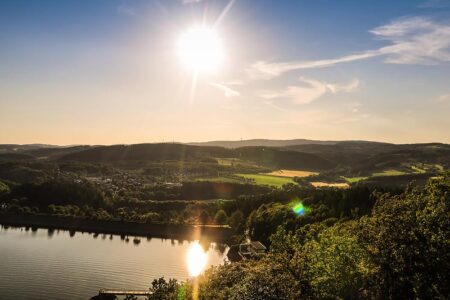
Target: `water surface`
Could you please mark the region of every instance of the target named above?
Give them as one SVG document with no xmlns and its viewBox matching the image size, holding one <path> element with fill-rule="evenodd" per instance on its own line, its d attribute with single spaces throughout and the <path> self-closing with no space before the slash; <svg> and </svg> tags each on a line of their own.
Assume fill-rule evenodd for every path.
<svg viewBox="0 0 450 300">
<path fill-rule="evenodd" d="M 54 231 L 45 229 L 5 228 L 0 225 L 0 299 L 86 299 L 97 294 L 99 288 L 148 289 L 152 280 L 161 276 L 185 280 L 190 277 L 188 265 L 192 270 L 193 261 L 188 262 L 188 257 L 201 257 L 203 261 L 202 255 L 192 255 L 192 250 L 197 251 L 196 242 L 155 238 L 140 238 L 140 244 L 134 244 L 134 237 L 127 238 L 116 235 L 96 235 L 87 233 L 63 231 Z M 204 246 L 206 257 L 206 266 L 222 264 L 225 257 L 223 246 L 212 243 Z"/>
</svg>

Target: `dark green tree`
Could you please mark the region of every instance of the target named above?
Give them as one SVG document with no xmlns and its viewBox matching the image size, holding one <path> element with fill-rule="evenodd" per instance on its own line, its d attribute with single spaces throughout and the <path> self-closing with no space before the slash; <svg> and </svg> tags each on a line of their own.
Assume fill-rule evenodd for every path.
<svg viewBox="0 0 450 300">
<path fill-rule="evenodd" d="M 388 194 L 379 195 L 378 200 L 370 216 L 362 218 L 359 239 L 367 248 L 378 269 L 373 278 L 374 296 L 387 299 L 411 298 L 422 299 L 450 299 L 449 286 L 450 274 L 450 174 L 446 173 L 442 178 L 431 179 L 424 189 L 409 187 L 402 195 L 392 196 Z"/>
<path fill-rule="evenodd" d="M 215 223 L 218 224 L 222 225 L 227 223 L 228 219 L 228 217 L 225 211 L 223 210 L 218 210 L 214 218 Z"/>
</svg>

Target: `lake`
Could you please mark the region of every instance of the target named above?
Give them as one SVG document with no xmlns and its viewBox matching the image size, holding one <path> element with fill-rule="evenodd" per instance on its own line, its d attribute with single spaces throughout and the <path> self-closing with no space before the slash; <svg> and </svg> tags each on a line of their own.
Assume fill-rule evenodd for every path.
<svg viewBox="0 0 450 300">
<path fill-rule="evenodd" d="M 185 280 L 201 272 L 208 266 L 222 264 L 226 258 L 225 246 L 214 243 L 200 245 L 197 241 L 189 241 L 142 237 L 138 239 L 116 235 L 109 235 L 41 229 L 11 228 L 0 226 L 0 299 L 88 299 L 97 294 L 100 288 L 148 289 L 152 280 L 161 277 Z"/>
</svg>

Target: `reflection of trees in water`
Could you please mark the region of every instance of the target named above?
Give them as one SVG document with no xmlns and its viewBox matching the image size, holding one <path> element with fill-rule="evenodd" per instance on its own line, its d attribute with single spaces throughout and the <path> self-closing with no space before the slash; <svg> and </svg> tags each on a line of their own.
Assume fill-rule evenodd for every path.
<svg viewBox="0 0 450 300">
<path fill-rule="evenodd" d="M 211 241 L 207 239 L 201 239 L 199 242 L 199 244 L 205 252 L 207 252 L 211 246 Z"/>
<path fill-rule="evenodd" d="M 228 246 L 225 244 L 217 243 L 219 244 L 215 244 L 215 250 L 219 252 L 220 254 L 224 254 L 224 253 L 227 249 Z"/>
<path fill-rule="evenodd" d="M 47 231 L 47 234 L 48 238 L 52 238 L 55 232 L 55 229 L 51 228 L 50 227 Z"/>
<path fill-rule="evenodd" d="M 69 232 L 69 236 L 72 238 L 75 236 L 76 232 L 77 231 L 71 230 Z"/>
</svg>

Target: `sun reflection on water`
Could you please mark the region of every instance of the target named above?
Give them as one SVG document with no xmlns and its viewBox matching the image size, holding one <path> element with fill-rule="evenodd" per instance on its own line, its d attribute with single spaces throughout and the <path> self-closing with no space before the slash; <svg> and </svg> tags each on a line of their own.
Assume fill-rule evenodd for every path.
<svg viewBox="0 0 450 300">
<path fill-rule="evenodd" d="M 198 241 L 194 241 L 190 246 L 187 253 L 187 265 L 189 273 L 191 276 L 195 277 L 197 276 L 205 269 L 207 261 L 207 255 L 205 251 L 201 246 Z"/>
</svg>

